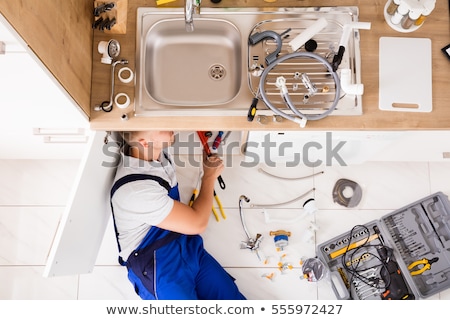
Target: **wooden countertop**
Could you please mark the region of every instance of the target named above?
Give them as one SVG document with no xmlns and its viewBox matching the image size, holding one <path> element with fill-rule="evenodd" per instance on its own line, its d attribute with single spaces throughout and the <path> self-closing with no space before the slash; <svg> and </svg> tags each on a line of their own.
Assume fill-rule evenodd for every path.
<svg viewBox="0 0 450 320">
<path fill-rule="evenodd" d="M 384 20 L 383 11 L 386 0 L 360 1 L 341 0 L 325 1 L 303 0 L 304 1 L 282 0 L 269 3 L 254 0 L 240 1 L 225 1 L 217 5 L 204 0 L 202 7 L 289 7 L 300 6 L 304 7 L 323 6 L 357 6 L 359 10 L 359 21 L 372 22 L 371 30 L 361 32 L 360 44 L 362 65 L 361 74 L 364 91 L 362 99 L 363 116 L 332 116 L 316 121 L 309 121 L 306 127 L 302 129 L 296 124 L 287 120 L 277 123 L 263 125 L 255 121 L 247 122 L 246 112 L 240 116 L 206 117 L 202 116 L 182 117 L 165 116 L 145 117 L 133 117 L 133 105 L 125 109 L 114 108 L 112 112 L 91 111 L 90 123 L 93 130 L 141 130 L 151 128 L 157 130 L 171 129 L 178 130 L 348 130 L 450 130 L 450 62 L 440 50 L 450 43 L 450 35 L 449 10 L 447 1 L 437 1 L 435 9 L 419 29 L 411 33 L 400 33 L 390 28 Z M 433 109 L 431 113 L 413 112 L 383 111 L 378 108 L 378 87 L 379 67 L 378 63 L 379 37 L 394 37 L 430 38 L 432 42 L 432 85 Z M 155 6 L 144 0 L 129 1 L 128 12 L 127 33 L 123 35 L 106 34 L 100 31 L 94 31 L 93 70 L 91 104 L 93 106 L 105 100 L 109 100 L 110 82 L 110 65 L 100 64 L 100 55 L 97 51 L 97 43 L 102 40 L 117 39 L 121 45 L 121 57 L 129 61 L 128 67 L 134 70 L 135 54 L 136 7 Z M 116 79 L 115 93 L 126 92 L 133 102 L 134 92 L 133 84 L 119 84 Z M 177 0 L 166 6 L 173 7 L 184 7 L 184 1 Z M 125 112 L 128 116 L 128 120 L 124 121 L 120 118 Z"/>
<path fill-rule="evenodd" d="M 93 4 L 91 0 L 65 1 L 41 0 L 4 1 L 0 0 L 0 12 L 22 38 L 33 52 L 69 95 L 80 108 L 82 113 L 87 117 L 90 112 L 91 87 L 89 80 L 92 76 L 92 59 L 91 55 L 93 39 L 91 24 Z"/>
</svg>

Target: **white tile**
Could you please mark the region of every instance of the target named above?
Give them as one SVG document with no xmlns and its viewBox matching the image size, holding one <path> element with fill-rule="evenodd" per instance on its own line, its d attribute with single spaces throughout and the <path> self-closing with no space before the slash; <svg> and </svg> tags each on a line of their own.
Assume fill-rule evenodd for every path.
<svg viewBox="0 0 450 320">
<path fill-rule="evenodd" d="M 337 300 L 328 277 L 314 284 L 302 279 L 300 259 L 316 256 L 317 245 L 349 231 L 354 225 L 368 223 L 434 192 L 439 191 L 449 194 L 450 165 L 444 162 L 432 163 L 416 162 L 412 163 L 370 162 L 358 165 L 311 168 L 304 166 L 290 168 L 278 163 L 276 167 L 260 166 L 248 166 L 241 155 L 225 157 L 226 167 L 222 175 L 226 184 L 225 191 L 216 184 L 216 191 L 222 201 L 228 219 L 217 222 L 211 213 L 209 225 L 203 236 L 206 248 L 226 269 L 235 279 L 238 286 L 247 299 L 302 300 Z M 106 231 L 94 270 L 91 274 L 67 277 L 43 278 L 42 273 L 48 251 L 78 167 L 78 161 L 22 161 L 0 160 L 1 189 L 0 210 L 0 299 L 81 299 L 130 300 L 139 299 L 127 278 L 126 268 L 119 266 L 117 260 L 117 246 L 111 219 Z M 357 208 L 344 208 L 332 202 L 332 189 L 338 178 L 347 178 L 357 181 L 363 188 L 363 200 Z M 196 162 L 183 156 L 187 166 L 178 170 L 182 199 L 186 204 L 197 181 L 200 163 L 198 154 Z M 251 235 L 262 234 L 261 257 L 268 258 L 268 262 L 259 260 L 256 254 L 248 249 L 240 249 L 240 243 L 247 239 L 240 219 L 238 206 L 240 195 L 246 195 L 251 201 L 243 206 L 245 221 Z M 303 199 L 287 204 L 264 208 L 251 208 L 252 204 L 278 204 L 295 198 L 311 188 L 316 188 L 314 194 L 319 210 L 315 215 L 303 217 Z M 284 251 L 277 251 L 273 237 L 268 233 L 280 229 L 293 232 Z M 296 180 L 277 179 L 261 172 L 261 168 L 276 175 L 289 178 L 306 176 L 323 169 L 325 173 L 310 179 Z M 54 208 L 8 206 L 20 204 L 59 205 Z M 292 270 L 281 273 L 277 266 L 280 261 L 293 266 Z M 450 299 L 448 289 L 428 299 Z M 273 273 L 273 281 L 266 277 Z M 267 222 L 265 212 L 271 220 Z"/>
<path fill-rule="evenodd" d="M 362 196 L 360 204 L 355 209 L 388 209 L 395 210 L 415 201 L 430 194 L 430 188 L 428 167 L 428 163 L 422 162 L 369 162 L 359 165 L 324 167 L 324 174 L 315 178 L 316 194 L 316 198 L 319 209 L 332 209 L 345 208 L 338 204 L 333 202 L 333 189 L 336 183 L 340 179 L 348 179 L 354 181 L 360 185 L 362 189 Z"/>
<path fill-rule="evenodd" d="M 328 273 L 327 278 L 326 278 L 322 280 L 317 283 L 317 289 L 318 293 L 317 296 L 317 300 L 338 300 L 345 299 L 347 293 L 345 291 L 341 291 L 344 289 L 339 289 L 337 284 L 336 293 L 333 289 L 332 279 L 332 275 Z"/>
<path fill-rule="evenodd" d="M 315 255 L 314 238 L 314 232 L 309 230 L 311 224 L 308 219 L 296 219 L 302 216 L 291 209 L 272 209 L 268 210 L 272 216 L 278 217 L 280 222 L 266 223 L 263 211 L 260 209 L 255 209 L 243 208 L 242 212 L 244 217 L 244 221 L 251 238 L 255 239 L 258 233 L 262 235 L 262 240 L 260 244 L 258 254 L 250 249 L 241 249 L 241 242 L 246 242 L 248 239 L 241 222 L 238 209 L 226 209 L 227 219 L 217 222 L 214 217 L 211 217 L 207 230 L 202 234 L 207 251 L 213 255 L 224 267 L 276 267 L 285 254 L 288 261 L 295 266 L 299 266 L 300 258 L 305 257 L 312 257 Z M 281 230 L 291 232 L 291 236 L 288 239 L 288 244 L 282 252 L 275 246 L 274 237 L 270 235 L 270 231 L 276 231 Z M 282 222 L 284 218 L 288 222 Z"/>
<path fill-rule="evenodd" d="M 60 207 L 0 207 L 0 265 L 44 265 L 54 237 L 58 223 L 64 208 Z"/>
<path fill-rule="evenodd" d="M 437 192 L 442 192 L 446 194 L 446 195 L 450 195 L 450 163 L 442 162 L 432 162 L 429 164 L 430 172 L 430 179 L 431 191 L 432 193 Z"/>
<path fill-rule="evenodd" d="M 80 275 L 78 298 L 80 300 L 140 300 L 139 296 L 135 293 L 132 285 L 127 278 L 127 271 L 126 267 L 118 266 L 112 267 L 96 266 L 91 274 L 86 274 Z"/>
<path fill-rule="evenodd" d="M 318 282 L 309 282 L 302 278 L 301 268 L 297 268 L 281 273 L 277 268 L 229 268 L 225 269 L 236 279 L 236 284 L 243 295 L 249 300 L 317 300 L 317 292 Z M 273 276 L 270 280 L 267 276 L 273 274 Z"/>
<path fill-rule="evenodd" d="M 48 278 L 42 276 L 44 269 L 43 267 L 27 266 L 0 266 L 0 299 L 32 300 L 68 300 L 77 299 L 78 280 L 78 276 L 71 276 Z"/>
<path fill-rule="evenodd" d="M 65 205 L 79 166 L 79 160 L 8 160 L 4 159 L 0 161 L 0 175 L 2 178 L 0 181 L 0 205 Z"/>
</svg>

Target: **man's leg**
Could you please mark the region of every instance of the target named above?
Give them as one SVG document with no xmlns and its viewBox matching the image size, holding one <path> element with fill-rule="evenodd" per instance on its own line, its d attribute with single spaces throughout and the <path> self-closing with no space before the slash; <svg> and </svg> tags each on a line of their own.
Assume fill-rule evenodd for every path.
<svg viewBox="0 0 450 320">
<path fill-rule="evenodd" d="M 246 299 L 240 292 L 232 276 L 226 272 L 222 266 L 207 252 L 204 249 L 200 257 L 199 271 L 196 280 L 196 287 L 198 298 L 202 300 L 244 300 Z"/>
</svg>

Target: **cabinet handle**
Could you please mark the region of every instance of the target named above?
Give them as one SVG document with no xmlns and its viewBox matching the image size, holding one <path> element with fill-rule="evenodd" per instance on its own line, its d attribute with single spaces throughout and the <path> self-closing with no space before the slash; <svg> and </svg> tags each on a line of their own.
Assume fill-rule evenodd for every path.
<svg viewBox="0 0 450 320">
<path fill-rule="evenodd" d="M 33 134 L 36 135 L 84 135 L 85 133 L 85 129 L 83 128 L 43 128 L 37 127 L 39 128 L 33 128 Z"/>
<path fill-rule="evenodd" d="M 87 143 L 88 141 L 88 136 L 80 135 L 59 135 L 57 136 L 47 135 L 43 137 L 44 144 L 45 143 Z"/>
</svg>

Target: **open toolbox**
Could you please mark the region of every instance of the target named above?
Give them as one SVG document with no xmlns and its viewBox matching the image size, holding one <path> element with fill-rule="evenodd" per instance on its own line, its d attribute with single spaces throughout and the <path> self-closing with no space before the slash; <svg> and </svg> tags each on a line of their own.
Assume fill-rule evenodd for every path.
<svg viewBox="0 0 450 320">
<path fill-rule="evenodd" d="M 317 257 L 323 261 L 330 271 L 331 285 L 338 299 L 371 300 L 425 299 L 450 287 L 450 203 L 447 195 L 438 192 L 388 214 L 377 220 L 361 225 L 354 226 L 350 231 L 317 246 Z"/>
</svg>

